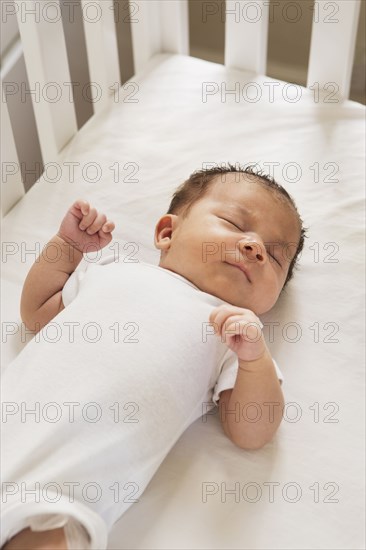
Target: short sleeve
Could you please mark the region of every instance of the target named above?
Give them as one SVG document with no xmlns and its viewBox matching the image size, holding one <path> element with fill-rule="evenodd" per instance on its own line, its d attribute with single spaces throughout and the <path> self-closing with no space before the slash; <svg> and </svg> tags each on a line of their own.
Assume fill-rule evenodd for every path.
<svg viewBox="0 0 366 550">
<path fill-rule="evenodd" d="M 79 292 L 80 284 L 85 274 L 87 267 L 86 265 L 84 270 L 78 267 L 70 276 L 66 282 L 63 288 L 62 293 L 62 302 L 66 308 L 75 298 Z"/>
<path fill-rule="evenodd" d="M 93 261 L 84 257 L 82 261 L 79 265 L 77 269 L 72 273 L 66 282 L 63 288 L 62 293 L 62 302 L 66 308 L 76 297 L 79 291 L 81 283 L 86 273 L 91 266 L 99 265 L 105 265 L 115 261 L 115 257 L 113 253 L 97 261 Z"/>
<path fill-rule="evenodd" d="M 218 406 L 219 400 L 219 396 L 220 392 L 228 389 L 232 389 L 235 385 L 237 375 L 238 367 L 238 359 L 236 354 L 232 350 L 228 349 L 223 359 L 223 364 L 213 392 L 212 400 L 215 405 Z M 283 380 L 283 376 L 281 371 L 278 366 L 275 360 L 272 358 L 275 368 L 277 376 L 281 384 Z"/>
</svg>

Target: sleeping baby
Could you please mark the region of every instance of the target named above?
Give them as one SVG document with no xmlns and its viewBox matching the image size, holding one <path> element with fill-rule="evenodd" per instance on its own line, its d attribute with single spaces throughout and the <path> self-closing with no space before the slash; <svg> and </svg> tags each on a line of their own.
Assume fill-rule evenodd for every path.
<svg viewBox="0 0 366 550">
<path fill-rule="evenodd" d="M 284 402 L 281 386 L 282 375 L 265 342 L 260 316 L 272 308 L 292 276 L 307 233 L 292 198 L 275 180 L 252 169 L 230 166 L 196 171 L 175 191 L 168 211 L 156 223 L 154 241 L 160 252 L 159 266 L 110 255 L 97 262 L 87 261 L 87 269 L 76 269 L 87 251 L 104 249 L 111 241 L 114 223 L 84 200 L 77 200 L 68 210 L 56 235 L 48 242 L 47 251 L 35 261 L 25 281 L 21 299 L 21 320 L 36 335 L 3 372 L 3 524 L 1 544 L 4 549 L 105 549 L 111 527 L 142 494 L 158 467 L 185 430 L 197 419 L 217 410 L 223 432 L 233 445 L 252 453 L 271 441 L 282 420 Z"/>
</svg>

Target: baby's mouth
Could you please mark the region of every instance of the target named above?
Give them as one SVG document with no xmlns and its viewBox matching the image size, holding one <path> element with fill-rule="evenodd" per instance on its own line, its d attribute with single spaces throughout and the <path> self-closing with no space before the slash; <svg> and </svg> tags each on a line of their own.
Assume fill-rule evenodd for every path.
<svg viewBox="0 0 366 550">
<path fill-rule="evenodd" d="M 243 264 L 236 263 L 224 262 L 236 268 L 241 270 L 245 276 L 248 281 L 249 282 L 251 283 L 252 282 L 250 278 L 249 274 L 247 270 L 243 265 Z"/>
</svg>

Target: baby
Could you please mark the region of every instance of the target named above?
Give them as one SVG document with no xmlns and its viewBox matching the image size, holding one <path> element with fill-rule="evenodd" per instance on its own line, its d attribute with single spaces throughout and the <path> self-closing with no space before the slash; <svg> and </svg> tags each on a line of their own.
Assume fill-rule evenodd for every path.
<svg viewBox="0 0 366 550">
<path fill-rule="evenodd" d="M 21 317 L 26 326 L 37 334 L 5 371 L 2 387 L 6 394 L 3 471 L 3 532 L 1 542 L 4 549 L 106 549 L 108 534 L 116 520 L 139 498 L 167 454 L 188 426 L 217 406 L 223 430 L 234 445 L 251 452 L 271 441 L 282 420 L 284 399 L 281 388 L 282 376 L 266 345 L 259 316 L 272 308 L 291 279 L 307 233 L 292 198 L 273 179 L 249 168 L 236 168 L 229 163 L 228 167 L 196 171 L 176 190 L 167 213 L 156 223 L 154 241 L 161 253 L 159 266 L 109 256 L 98 263 L 89 263 L 85 272 L 76 269 L 86 251 L 99 250 L 111 243 L 114 224 L 84 200 L 77 200 L 68 210 L 56 235 L 48 243 L 50 254 L 39 256 L 26 278 L 21 299 Z M 46 332 L 53 327 L 63 328 L 57 339 Z M 247 403 L 255 404 L 255 421 L 252 412 L 243 415 Z M 82 327 L 83 333 L 78 338 L 73 330 Z"/>
</svg>

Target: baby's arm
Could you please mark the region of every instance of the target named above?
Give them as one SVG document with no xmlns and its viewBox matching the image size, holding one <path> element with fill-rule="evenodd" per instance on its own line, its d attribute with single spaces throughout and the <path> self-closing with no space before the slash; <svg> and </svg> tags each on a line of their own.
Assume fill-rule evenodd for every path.
<svg viewBox="0 0 366 550">
<path fill-rule="evenodd" d="M 83 257 L 84 252 L 90 252 L 99 250 L 107 245 L 112 239 L 112 232 L 115 227 L 113 221 L 107 221 L 105 214 L 100 214 L 85 201 L 77 200 L 68 211 L 61 223 L 59 231 L 47 244 L 42 253 L 36 260 L 29 272 L 24 283 L 21 298 L 20 312 L 22 320 L 29 330 L 38 332 L 60 312 L 64 307 L 62 300 L 62 290 L 71 273 L 76 269 Z"/>
<path fill-rule="evenodd" d="M 23 286 L 20 309 L 21 317 L 28 329 L 37 332 L 42 328 L 64 308 L 61 297 L 62 290 L 71 273 L 75 270 L 84 255 L 56 235 L 47 243 L 45 250 L 51 259 L 51 254 L 57 261 L 51 262 L 43 253 L 39 256 L 29 272 Z"/>
<path fill-rule="evenodd" d="M 262 332 L 258 332 L 263 326 L 257 316 L 250 310 L 233 306 L 228 304 L 217 307 L 211 313 L 209 320 L 214 326 L 215 333 L 237 354 L 239 366 L 234 388 L 220 392 L 220 399 L 219 403 L 220 417 L 226 435 L 239 447 L 248 450 L 258 449 L 262 447 L 272 439 L 282 420 L 284 405 L 284 398 L 272 358 L 266 345 Z M 248 413 L 248 405 L 252 408 Z"/>
</svg>

